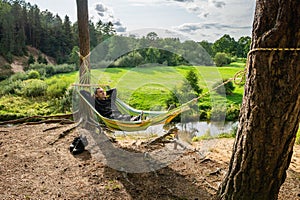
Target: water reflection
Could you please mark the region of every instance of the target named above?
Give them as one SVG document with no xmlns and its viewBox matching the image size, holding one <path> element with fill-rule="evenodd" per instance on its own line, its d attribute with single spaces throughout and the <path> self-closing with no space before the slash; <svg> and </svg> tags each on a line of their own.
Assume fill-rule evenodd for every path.
<svg viewBox="0 0 300 200">
<path fill-rule="evenodd" d="M 202 136 L 206 134 L 211 134 L 209 135 L 213 137 L 218 135 L 226 133 L 229 134 L 233 132 L 237 126 L 237 122 L 221 122 L 223 123 L 213 122 L 202 121 L 198 122 L 180 123 L 176 123 L 176 127 L 181 131 L 188 132 L 195 134 L 195 136 Z M 156 125 L 155 126 L 151 126 L 147 129 L 148 130 L 131 133 L 133 134 L 159 135 L 163 134 L 165 130 L 163 125 Z M 124 134 L 125 132 L 117 131 L 119 132 L 115 132 L 116 135 L 120 134 Z M 126 132 L 127 135 L 131 132 Z"/>
</svg>

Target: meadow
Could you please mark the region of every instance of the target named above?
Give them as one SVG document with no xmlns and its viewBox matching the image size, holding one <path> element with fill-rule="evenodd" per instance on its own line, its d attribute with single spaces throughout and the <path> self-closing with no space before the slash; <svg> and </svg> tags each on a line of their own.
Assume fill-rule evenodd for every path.
<svg viewBox="0 0 300 200">
<path fill-rule="evenodd" d="M 171 91 L 176 90 L 186 79 L 185 77 L 190 70 L 194 70 L 198 78 L 198 84 L 206 95 L 201 98 L 199 102 L 200 107 L 209 111 L 213 102 L 224 101 L 224 97 L 228 107 L 234 105 L 237 111 L 242 100 L 243 90 L 243 86 L 234 85 L 235 87 L 233 94 L 221 97 L 216 94 L 212 89 L 216 83 L 225 79 L 232 78 L 236 72 L 243 70 L 243 65 L 232 63 L 231 65 L 224 67 L 200 66 L 180 66 L 176 67 L 160 66 L 153 66 L 129 68 L 113 68 L 91 69 L 91 83 L 103 85 L 108 85 L 112 88 L 117 88 L 119 97 L 128 104 L 138 109 L 149 110 L 162 110 L 167 109 L 166 101 L 169 96 Z M 78 82 L 78 72 L 72 72 L 53 76 L 46 78 L 42 78 L 39 81 L 46 85 L 46 87 L 44 95 L 31 96 L 31 97 L 24 95 L 24 82 L 28 83 L 29 80 L 6 82 L 0 90 L 3 90 L 8 87 L 15 87 L 15 90 L 6 90 L 15 92 L 4 92 L 0 99 L 0 115 L 2 120 L 9 118 L 17 118 L 35 115 L 46 115 L 57 114 L 66 113 L 70 113 L 70 109 L 66 109 L 66 107 L 71 107 L 72 101 L 64 100 L 63 105 L 61 102 L 63 98 L 61 93 L 69 92 L 69 96 L 73 94 L 70 92 L 73 83 Z M 56 109 L 60 106 L 65 109 Z M 16 86 L 17 82 L 21 82 Z"/>
</svg>

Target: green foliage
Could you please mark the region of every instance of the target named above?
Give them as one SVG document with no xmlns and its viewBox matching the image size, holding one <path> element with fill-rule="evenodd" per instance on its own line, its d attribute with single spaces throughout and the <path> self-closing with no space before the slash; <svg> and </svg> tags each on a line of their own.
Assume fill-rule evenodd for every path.
<svg viewBox="0 0 300 200">
<path fill-rule="evenodd" d="M 0 121 L 4 121 L 9 120 L 25 117 L 37 115 L 47 115 L 51 114 L 48 103 L 38 97 L 36 97 L 34 101 L 30 98 L 26 98 L 19 96 L 5 95 L 7 96 L 3 96 L 0 100 Z"/>
<path fill-rule="evenodd" d="M 228 81 L 228 79 L 223 79 L 222 81 L 218 82 L 213 85 L 213 88 L 218 88 L 215 90 L 218 94 L 222 95 L 226 94 L 227 95 L 232 95 L 235 88 L 232 81 Z M 222 86 L 219 85 L 222 85 L 224 83 L 226 82 L 228 82 Z M 224 90 L 225 88 L 225 92 Z"/>
<path fill-rule="evenodd" d="M 25 95 L 27 97 L 33 97 L 44 96 L 46 92 L 47 88 L 47 84 L 44 81 L 36 79 L 28 79 L 30 80 L 23 81 L 24 85 L 22 90 L 23 95 Z"/>
<path fill-rule="evenodd" d="M 216 54 L 214 58 L 214 63 L 215 61 L 216 66 L 221 67 L 225 65 L 230 64 L 231 60 L 227 55 L 226 53 L 219 52 L 217 53 Z"/>
<path fill-rule="evenodd" d="M 57 81 L 52 82 L 47 88 L 47 96 L 49 96 L 51 98 L 55 98 L 62 97 L 65 93 L 67 89 L 67 88 L 69 85 L 68 83 L 64 81 L 59 81 L 57 78 Z"/>
<path fill-rule="evenodd" d="M 30 70 L 28 73 L 28 74 L 27 78 L 30 79 L 40 79 L 40 73 L 38 71 L 34 70 Z"/>
<path fill-rule="evenodd" d="M 215 41 L 212 47 L 212 48 L 215 53 L 220 52 L 228 54 L 232 56 L 236 55 L 237 49 L 237 42 L 231 37 L 227 34 L 226 34 L 219 39 Z"/>
<path fill-rule="evenodd" d="M 135 108 L 149 110 L 164 110 L 168 108 L 165 103 L 169 97 L 169 95 L 173 95 L 173 99 L 178 106 L 197 96 L 197 92 L 192 92 L 191 84 L 187 81 L 185 77 L 192 67 L 187 66 L 175 67 L 161 66 L 141 68 L 111 68 L 92 70 L 93 77 L 101 77 L 100 83 L 108 83 L 113 87 L 117 87 L 120 98 Z M 71 83 L 74 83 L 78 73 L 73 72 L 61 75 L 57 75 L 47 78 L 43 81 L 35 79 L 26 80 L 28 76 L 24 73 L 17 73 L 4 81 L 0 82 L 0 104 L 3 116 L 10 117 L 14 116 L 16 117 L 27 116 L 38 113 L 42 115 L 70 112 L 72 103 L 71 99 L 72 95 L 69 87 Z M 231 96 L 227 96 L 228 103 L 226 114 L 226 118 L 234 119 L 234 116 L 237 116 L 237 111 L 241 102 L 243 90 L 242 88 L 236 88 L 235 93 Z M 47 87 L 45 91 L 45 95 L 33 97 L 27 97 L 25 94 L 25 85 L 29 88 L 27 83 L 33 80 L 35 80 L 41 83 L 46 83 Z M 198 105 L 198 112 L 201 120 L 206 120 L 210 118 L 211 114 L 211 100 L 209 95 L 201 98 Z M 237 67 L 225 67 L 217 69 L 223 77 L 233 77 L 234 73 L 242 69 Z M 2 100 L 8 96 L 12 99 L 18 97 L 22 99 L 21 103 L 7 104 L 7 101 L 3 104 Z M 202 76 L 198 76 L 198 81 L 199 87 L 204 89 L 204 92 L 208 90 Z M 211 67 L 200 66 L 199 69 L 203 73 L 209 75 L 212 69 Z M 185 118 L 195 119 L 195 113 L 186 113 Z M 36 106 L 37 110 L 32 105 L 34 101 L 38 104 L 44 104 L 40 107 Z M 141 81 L 142 76 L 143 82 L 140 88 L 136 88 L 137 83 Z M 175 88 L 173 93 L 169 92 L 172 85 Z M 45 68 L 52 65 L 43 65 Z M 180 92 L 180 89 L 189 92 Z M 20 109 L 25 111 L 20 114 Z M 230 101 L 228 98 L 234 97 Z M 173 104 L 171 101 L 168 105 Z M 126 77 L 130 74 L 130 78 Z"/>
<path fill-rule="evenodd" d="M 30 65 L 35 63 L 35 59 L 33 55 L 31 54 L 30 54 L 28 59 L 27 64 Z"/>
<path fill-rule="evenodd" d="M 7 82 L 6 84 L 4 83 L 0 85 L 0 96 L 2 96 L 8 94 L 12 94 L 21 95 L 22 93 L 21 91 L 23 87 L 23 82 L 22 80 L 18 80 L 12 81 L 7 80 L 6 82 Z"/>
<path fill-rule="evenodd" d="M 240 112 L 240 106 L 236 104 L 232 104 L 228 106 L 226 112 L 226 120 L 229 121 L 234 121 L 238 119 Z"/>
<path fill-rule="evenodd" d="M 5 79 L 9 77 L 13 74 L 12 67 L 9 65 L 2 65 L 4 66 L 0 66 L 0 72 L 1 70 L 0 77 L 0 81 Z"/>
<path fill-rule="evenodd" d="M 56 97 L 57 98 L 52 98 L 49 102 L 49 104 L 51 108 L 51 112 L 54 113 L 66 113 L 71 112 L 72 102 L 72 98 L 73 90 L 75 90 L 71 87 L 68 87 L 65 91 L 65 93 L 60 96 Z"/>
<path fill-rule="evenodd" d="M 190 70 L 187 75 L 186 78 L 188 82 L 192 88 L 198 95 L 201 94 L 202 90 L 199 86 L 198 83 L 198 77 L 196 73 L 192 70 Z"/>
<path fill-rule="evenodd" d="M 141 65 L 144 60 L 142 56 L 141 56 L 139 52 L 137 52 L 133 51 L 126 55 L 121 57 L 121 58 L 118 59 L 114 65 L 120 67 L 124 67 L 128 66 L 133 67 L 140 65 Z"/>
<path fill-rule="evenodd" d="M 38 71 L 40 75 L 47 77 L 48 77 L 52 76 L 56 74 L 67 73 L 75 71 L 75 66 L 71 64 L 67 64 L 57 65 L 56 66 L 43 64 L 39 63 L 35 63 L 35 64 L 29 66 L 25 68 L 26 71 L 33 70 L 34 70 Z"/>
<path fill-rule="evenodd" d="M 45 57 L 44 57 L 40 54 L 39 53 L 37 60 L 38 63 L 41 64 L 46 64 L 47 66 L 48 62 Z"/>
<path fill-rule="evenodd" d="M 80 59 L 78 53 L 80 50 L 78 46 L 74 46 L 72 50 L 70 56 L 69 54 L 69 58 L 68 63 L 71 64 L 75 64 L 76 67 L 75 70 L 78 70 L 80 65 Z"/>
</svg>

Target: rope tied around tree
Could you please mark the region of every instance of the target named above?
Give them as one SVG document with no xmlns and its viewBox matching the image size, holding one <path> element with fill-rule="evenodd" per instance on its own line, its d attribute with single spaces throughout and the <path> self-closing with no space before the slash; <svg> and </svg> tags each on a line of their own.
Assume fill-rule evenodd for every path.
<svg viewBox="0 0 300 200">
<path fill-rule="evenodd" d="M 249 67 L 249 56 L 253 53 L 259 51 L 300 51 L 300 48 L 256 48 L 252 49 L 248 52 L 247 57 L 246 65 L 245 69 L 238 72 L 237 72 L 231 80 L 233 80 L 236 85 L 241 85 L 245 80 L 247 71 Z M 240 78 L 240 79 L 238 82 L 237 80 Z"/>
<path fill-rule="evenodd" d="M 84 83 L 82 84 L 89 82 L 88 80 L 90 80 L 90 72 L 91 74 L 89 67 L 89 60 L 91 53 L 90 51 L 86 56 L 81 55 L 80 52 L 77 52 L 78 55 L 82 61 L 81 67 L 82 65 L 83 67 L 83 68 L 79 83 Z"/>
</svg>

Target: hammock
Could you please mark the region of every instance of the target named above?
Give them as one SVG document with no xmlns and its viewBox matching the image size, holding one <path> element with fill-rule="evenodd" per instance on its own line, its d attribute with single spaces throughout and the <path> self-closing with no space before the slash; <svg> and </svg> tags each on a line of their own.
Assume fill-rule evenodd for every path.
<svg viewBox="0 0 300 200">
<path fill-rule="evenodd" d="M 84 90 L 79 90 L 76 86 L 75 91 L 83 101 L 96 115 L 108 128 L 113 130 L 128 131 L 128 132 L 146 130 L 150 126 L 161 124 L 167 124 L 171 122 L 175 117 L 181 113 L 190 109 L 189 105 L 190 101 L 178 107 L 168 111 L 144 111 L 135 109 L 131 107 L 119 99 L 117 99 L 116 104 L 120 110 L 119 111 L 123 114 L 139 114 L 142 112 L 148 117 L 147 119 L 138 121 L 127 121 L 112 119 L 103 116 L 95 109 L 94 104 L 94 99 L 88 91 Z"/>
</svg>

